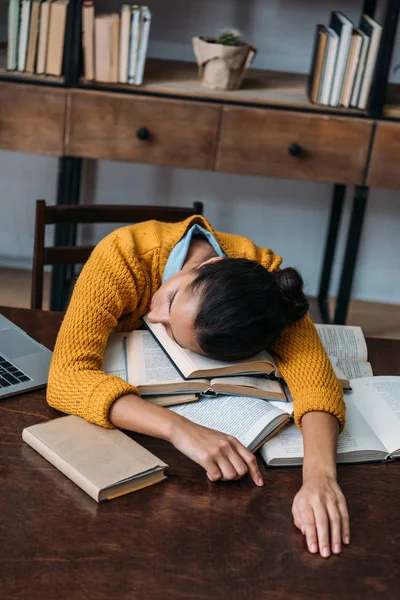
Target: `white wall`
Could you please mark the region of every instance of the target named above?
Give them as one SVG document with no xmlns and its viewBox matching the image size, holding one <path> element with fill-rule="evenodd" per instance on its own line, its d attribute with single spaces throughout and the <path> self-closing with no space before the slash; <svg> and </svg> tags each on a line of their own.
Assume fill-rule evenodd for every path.
<svg viewBox="0 0 400 600">
<path fill-rule="evenodd" d="M 270 246 L 284 257 L 284 264 L 297 266 L 303 274 L 310 294 L 315 294 L 318 285 L 332 186 L 325 184 L 216 173 L 136 164 L 86 161 L 84 169 L 83 200 L 87 202 L 186 205 L 196 200 L 204 202 L 206 215 L 217 229 L 247 235 L 259 244 Z M 306 3 L 293 0 L 270 1 L 258 0 L 156 0 L 149 3 L 153 13 L 152 37 L 150 47 L 150 55 L 192 60 L 191 37 L 196 34 L 213 34 L 226 25 L 240 28 L 247 39 L 259 48 L 257 62 L 259 67 L 308 72 L 315 23 L 327 23 L 332 4 L 326 1 L 310 0 Z M 36 198 L 44 198 L 49 202 L 55 202 L 57 159 L 2 151 L 0 155 L 0 265 L 26 266 L 30 264 L 33 240 L 34 202 Z M 400 192 L 371 190 L 354 287 L 354 296 L 361 299 L 400 303 Z M 348 219 L 348 210 L 353 191 L 350 187 L 332 289 L 333 295 L 336 290 Z M 362 2 L 338 1 L 334 5 L 357 22 Z M 119 3 L 112 0 L 97 0 L 98 11 L 115 9 Z M 107 232 L 107 228 L 97 228 L 94 234 L 96 240 Z M 400 48 L 398 43 L 394 63 L 400 62 Z M 85 229 L 85 237 L 91 237 L 91 231 Z"/>
</svg>

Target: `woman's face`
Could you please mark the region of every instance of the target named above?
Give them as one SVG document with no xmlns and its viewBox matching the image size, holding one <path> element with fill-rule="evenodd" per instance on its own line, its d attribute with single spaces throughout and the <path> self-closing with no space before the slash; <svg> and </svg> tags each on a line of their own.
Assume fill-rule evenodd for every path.
<svg viewBox="0 0 400 600">
<path fill-rule="evenodd" d="M 199 290 L 195 290 L 187 289 L 196 276 L 196 272 L 192 270 L 180 271 L 168 279 L 157 291 L 154 295 L 151 302 L 150 311 L 147 316 L 150 323 L 160 323 L 164 325 L 168 334 L 172 338 L 182 347 L 198 353 L 203 353 L 198 345 L 194 325 L 195 318 L 197 311 L 200 297 Z"/>
</svg>

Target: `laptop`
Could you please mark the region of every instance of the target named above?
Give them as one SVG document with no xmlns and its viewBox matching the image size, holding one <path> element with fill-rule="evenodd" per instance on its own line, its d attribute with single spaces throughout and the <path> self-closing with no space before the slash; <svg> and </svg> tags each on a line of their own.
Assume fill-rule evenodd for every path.
<svg viewBox="0 0 400 600">
<path fill-rule="evenodd" d="M 0 314 L 0 399 L 8 397 L 13 395 L 43 387 L 47 384 L 48 374 L 52 356 L 52 352 L 34 340 L 13 323 Z"/>
</svg>

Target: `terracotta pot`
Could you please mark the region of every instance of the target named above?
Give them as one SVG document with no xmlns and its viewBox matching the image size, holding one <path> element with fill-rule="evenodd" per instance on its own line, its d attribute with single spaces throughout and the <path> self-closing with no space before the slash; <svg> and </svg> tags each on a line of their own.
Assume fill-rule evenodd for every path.
<svg viewBox="0 0 400 600">
<path fill-rule="evenodd" d="M 238 89 L 242 84 L 246 71 L 253 59 L 256 53 L 256 49 L 247 44 L 243 44 L 239 46 L 228 46 L 217 43 L 216 38 L 198 37 L 194 37 L 192 40 L 194 51 L 199 69 L 199 75 L 202 85 L 211 89 L 220 90 L 231 90 Z"/>
</svg>

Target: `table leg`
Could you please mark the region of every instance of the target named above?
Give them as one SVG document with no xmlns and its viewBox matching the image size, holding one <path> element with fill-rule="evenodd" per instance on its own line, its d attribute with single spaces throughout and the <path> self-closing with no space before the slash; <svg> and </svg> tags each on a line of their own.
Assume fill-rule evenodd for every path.
<svg viewBox="0 0 400 600">
<path fill-rule="evenodd" d="M 82 163 L 82 159 L 73 157 L 63 157 L 59 159 L 59 168 L 57 188 L 57 204 L 79 204 Z M 50 305 L 50 309 L 57 311 L 64 311 L 73 277 L 73 265 L 55 265 L 52 271 Z M 75 245 L 76 237 L 76 225 L 58 224 L 55 229 L 54 245 L 68 246 L 69 245 Z"/>
<path fill-rule="evenodd" d="M 324 323 L 330 323 L 329 307 L 327 301 L 333 263 L 336 247 L 338 234 L 343 208 L 344 201 L 346 190 L 346 186 L 341 184 L 334 184 L 331 206 L 331 210 L 327 235 L 322 269 L 318 295 L 318 303 L 322 319 Z"/>
<path fill-rule="evenodd" d="M 337 299 L 334 320 L 334 324 L 344 324 L 346 320 L 352 285 L 363 224 L 368 197 L 368 187 L 364 186 L 356 186 L 350 223 L 348 233 L 345 253 L 342 268 L 342 270 Z"/>
</svg>

